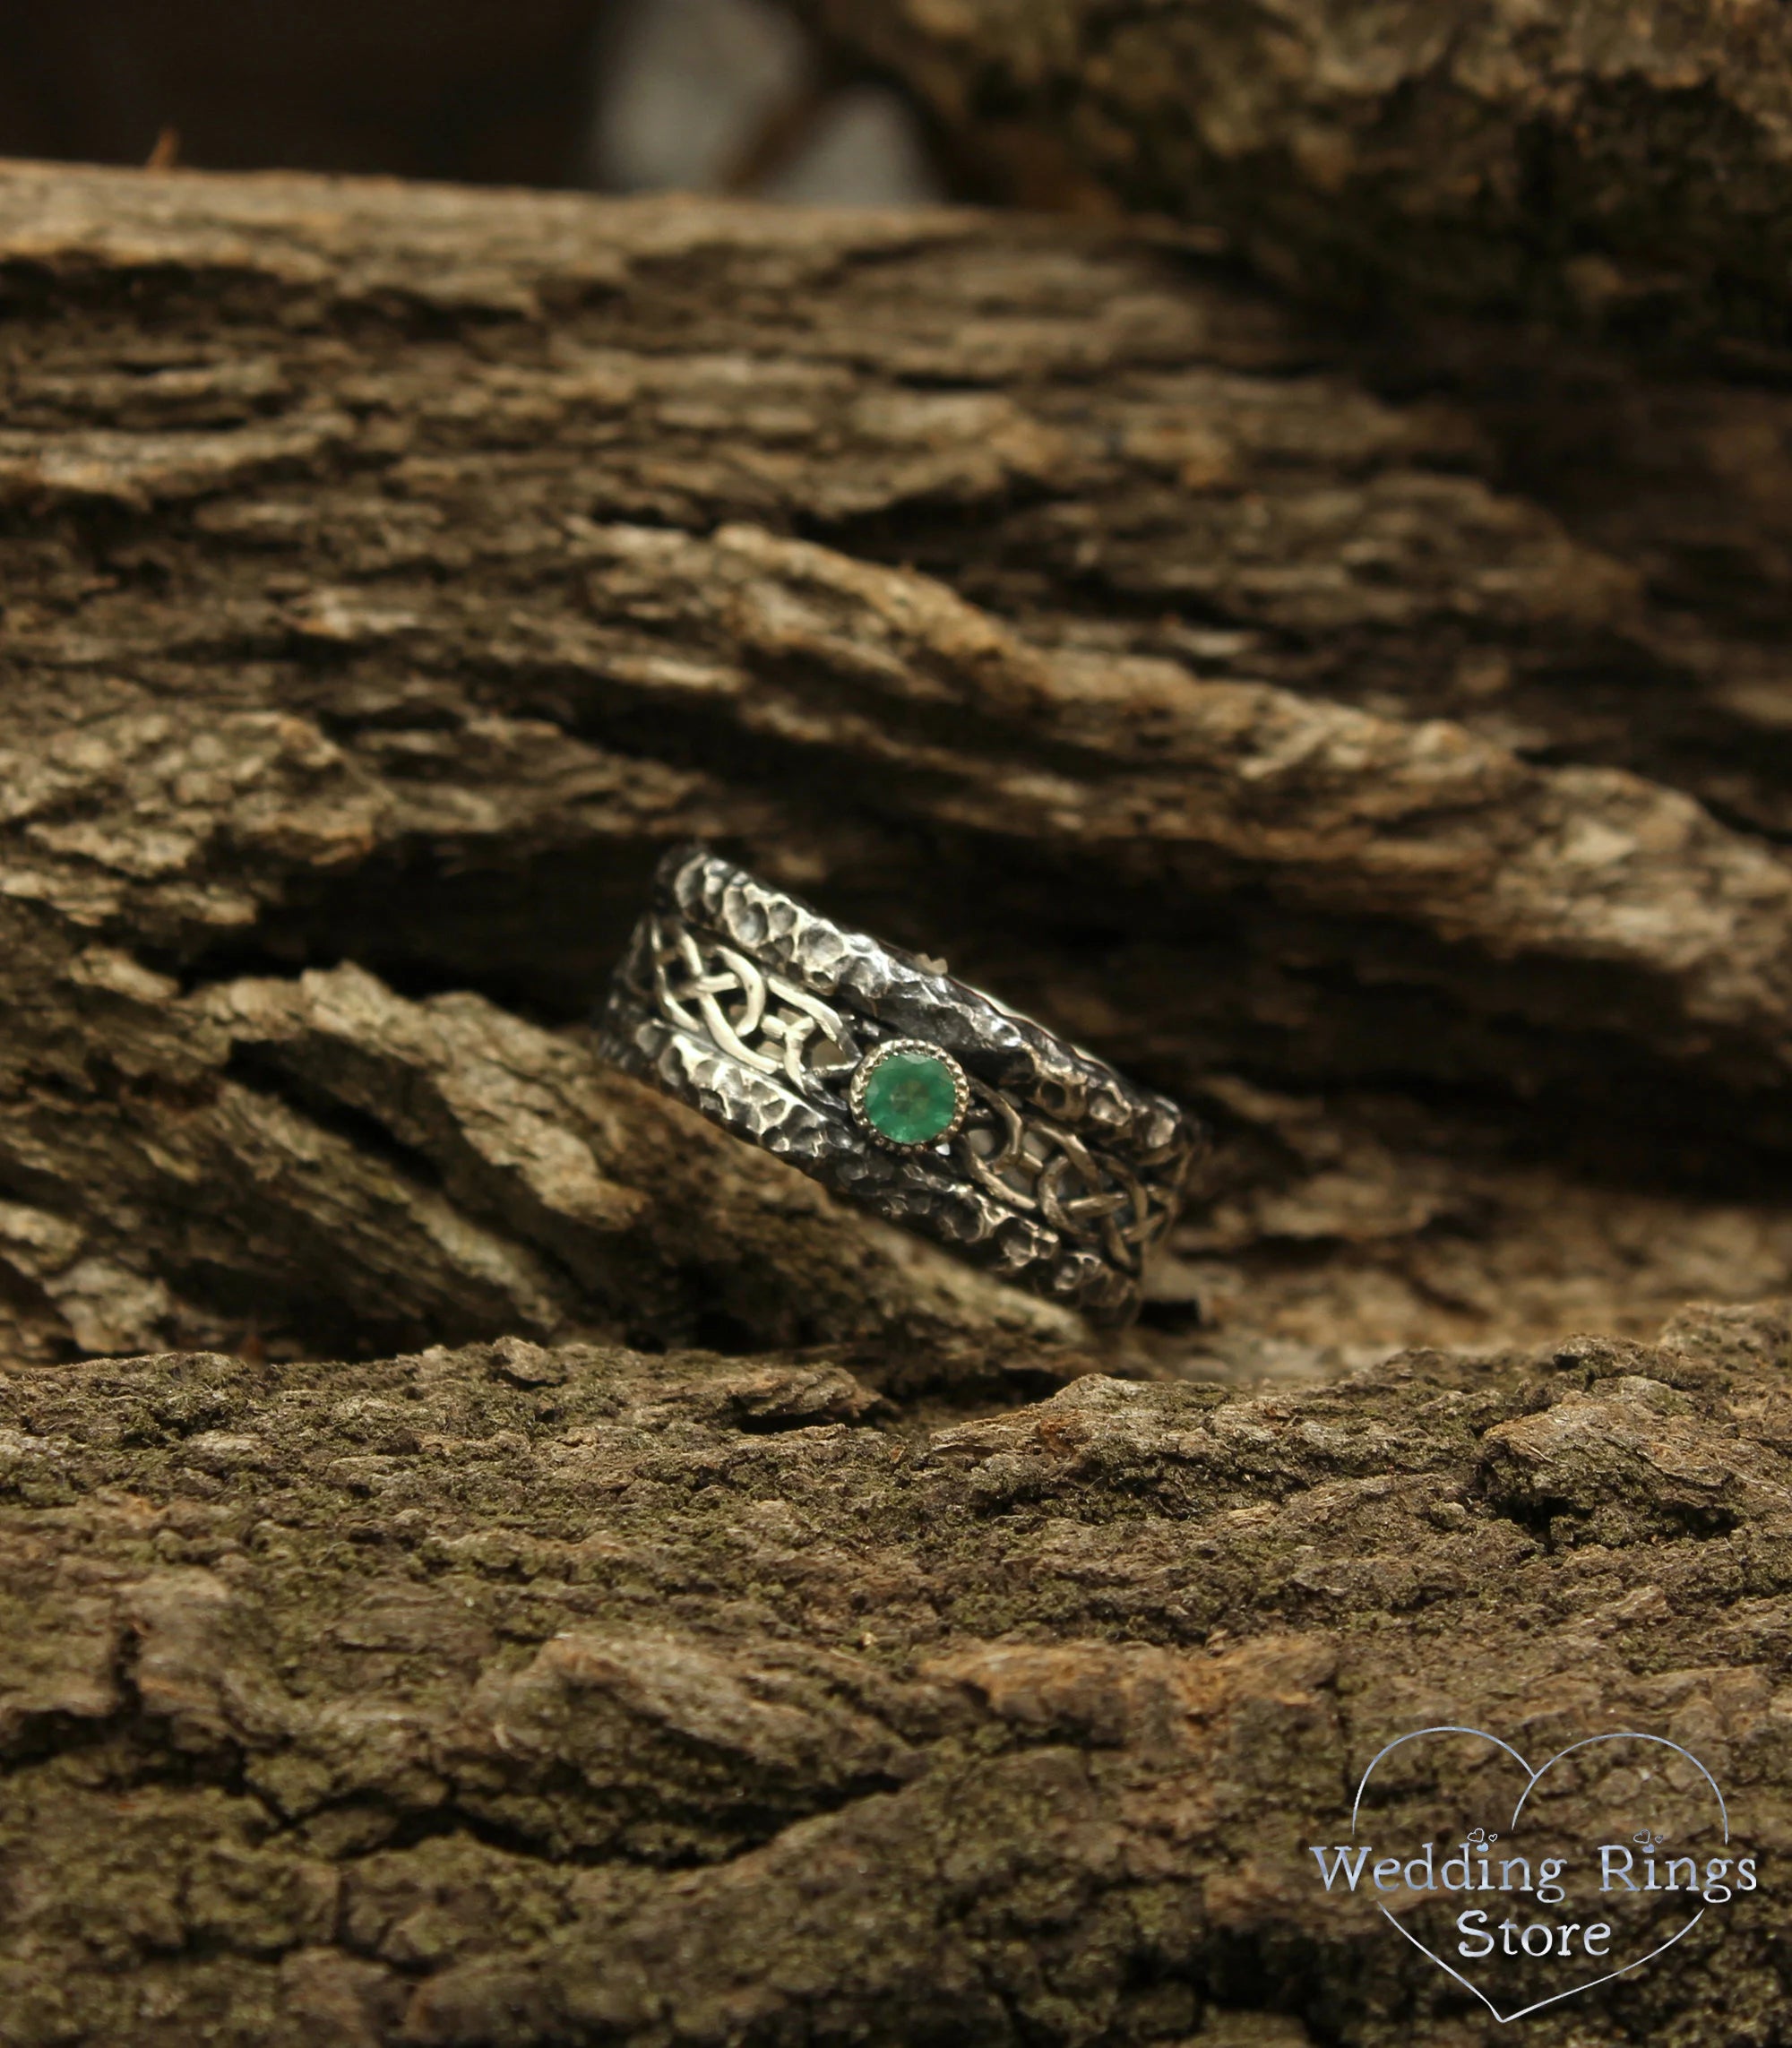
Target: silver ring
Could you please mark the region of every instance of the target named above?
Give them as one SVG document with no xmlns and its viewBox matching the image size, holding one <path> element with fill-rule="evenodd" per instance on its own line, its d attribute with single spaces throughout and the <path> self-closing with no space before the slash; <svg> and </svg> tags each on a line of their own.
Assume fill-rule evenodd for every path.
<svg viewBox="0 0 1792 2048">
<path fill-rule="evenodd" d="M 599 1018 L 602 1055 L 888 1220 L 926 1234 L 1006 1279 L 1111 1324 L 1135 1314 L 1144 1258 L 1173 1223 L 1202 1134 L 1173 1101 L 1134 1087 L 1102 1061 L 944 972 L 943 965 L 839 926 L 805 902 L 699 846 L 667 856 Z"/>
</svg>

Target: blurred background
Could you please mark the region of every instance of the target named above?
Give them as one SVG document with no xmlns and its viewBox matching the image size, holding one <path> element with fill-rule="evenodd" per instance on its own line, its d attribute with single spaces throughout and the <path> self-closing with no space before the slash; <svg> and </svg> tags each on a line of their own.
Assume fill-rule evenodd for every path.
<svg viewBox="0 0 1792 2048">
<path fill-rule="evenodd" d="M 814 38 L 776 0 L 0 0 L 0 155 L 229 169 L 293 168 L 626 192 L 676 189 L 869 206 L 994 195 L 978 168 L 959 164 L 899 91 Z"/>
</svg>

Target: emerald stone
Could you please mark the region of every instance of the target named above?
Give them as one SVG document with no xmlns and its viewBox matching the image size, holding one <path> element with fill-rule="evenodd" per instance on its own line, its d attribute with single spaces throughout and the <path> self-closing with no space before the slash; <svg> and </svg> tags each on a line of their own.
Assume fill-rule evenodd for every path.
<svg viewBox="0 0 1792 2048">
<path fill-rule="evenodd" d="M 952 1069 L 937 1055 L 894 1051 L 878 1062 L 867 1076 L 862 1094 L 862 1112 L 866 1121 L 885 1138 L 898 1145 L 919 1145 L 938 1138 L 952 1125 L 957 1111 L 957 1091 Z"/>
</svg>

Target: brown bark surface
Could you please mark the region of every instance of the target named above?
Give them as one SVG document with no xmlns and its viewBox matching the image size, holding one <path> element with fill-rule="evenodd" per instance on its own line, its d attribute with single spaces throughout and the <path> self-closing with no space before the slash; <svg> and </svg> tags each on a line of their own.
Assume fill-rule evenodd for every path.
<svg viewBox="0 0 1792 2048">
<path fill-rule="evenodd" d="M 1219 2008 L 1296 2013 L 1325 2041 L 1480 2035 L 1374 1932 L 1305 1917 L 1282 1849 L 1332 1817 L 1365 1742 L 1425 1719 L 1428 1686 L 1514 1729 L 1605 1711 L 1694 1732 L 1779 1846 L 1783 1322 L 1717 1308 L 1639 1347 L 1685 1301 L 1772 1295 L 1792 1276 L 1792 865 L 1775 571 L 1787 542 L 1780 395 L 1740 383 L 1662 384 L 1601 357 L 1571 387 L 1377 389 L 1355 357 L 1177 236 L 952 212 L 872 215 L 15 167 L 0 170 L 0 1332 L 18 1625 L 9 1631 L 12 2038 L 432 2041 L 1178 2040 Z M 870 1222 L 596 1062 L 586 1021 L 665 845 L 695 836 L 999 994 L 1202 1110 L 1218 1141 L 1141 1328 L 1111 1341 Z M 1712 1956 L 1572 2008 L 1583 2040 L 1707 2038 L 1720 1996 L 1762 2042 L 1786 2025 L 1769 1932 L 1738 1912 Z M 1617 418 L 1642 423 L 1604 466 L 1570 458 Z"/>
<path fill-rule="evenodd" d="M 1420 1353 L 1338 1386 L 1275 1398 L 1087 1376 L 1044 1403 L 918 1435 L 839 1367 L 499 1342 L 366 1364 L 271 1366 L 191 1354 L 15 1374 L 0 1391 L 4 1920 L 0 1918 L 0 2041 L 219 2044 L 1469 2044 L 1511 2037 L 1383 1923 L 1370 1902 L 1322 1891 L 1306 1846 L 1344 1841 L 1357 1773 L 1389 1738 L 1439 1720 L 1503 1730 L 1540 1757 L 1598 1728 L 1644 1728 L 1691 1746 L 1725 1786 L 1742 1845 L 1766 1857 L 1766 1888 L 1707 1916 L 1667 1962 L 1521 2023 L 1548 2048 L 1775 2042 L 1791 2018 L 1773 1873 L 1792 1837 L 1788 1327 L 1783 1312 L 1687 1317 L 1658 1347 L 1591 1342 L 1490 1360 Z M 1460 1785 L 1416 1773 L 1377 1807 L 1374 1841 L 1413 1841 L 1450 1829 Z M 1565 1828 L 1613 1791 L 1594 1775 L 1558 1805 Z"/>
<path fill-rule="evenodd" d="M 1592 0 L 1551 7 L 1520 0 L 798 0 L 799 9 L 841 47 L 903 80 L 935 117 L 969 181 L 1039 204 L 1157 210 L 1221 230 L 1265 271 L 1326 305 L 1513 311 L 1661 348 L 1729 349 L 1785 359 L 1792 228 L 1792 28 L 1782 8 L 1719 0 Z"/>
<path fill-rule="evenodd" d="M 1646 1332 L 1688 1295 L 1759 1296 L 1785 1283 L 1791 868 L 1772 830 L 1787 800 L 1765 618 L 1697 626 L 1650 589 L 1648 506 L 1598 546 L 1547 503 L 1506 487 L 1465 409 L 1375 399 L 1264 297 L 1174 246 L 970 214 L 811 217 L 696 205 L 17 169 L 0 179 L 5 306 L 4 835 L 0 1140 L 13 1347 L 24 1355 L 255 1341 L 308 1355 L 503 1334 L 855 1346 L 932 1356 L 948 1323 L 969 1347 L 1036 1345 L 1040 1320 L 826 1206 L 595 1067 L 578 1037 L 666 842 L 702 833 L 873 929 L 935 953 L 1206 1112 L 1220 1139 L 1143 1344 L 1173 1364 L 1323 1366 L 1410 1341 L 1538 1338 L 1572 1324 Z M 1772 548 L 1777 443 L 1766 441 L 1755 545 Z"/>
</svg>

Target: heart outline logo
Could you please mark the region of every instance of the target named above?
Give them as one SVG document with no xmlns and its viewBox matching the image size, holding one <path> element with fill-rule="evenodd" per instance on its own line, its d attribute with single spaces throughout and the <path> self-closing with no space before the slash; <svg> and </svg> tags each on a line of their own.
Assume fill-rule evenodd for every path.
<svg viewBox="0 0 1792 2048">
<path fill-rule="evenodd" d="M 1351 1811 L 1350 1834 L 1355 1837 L 1362 1801 L 1371 1777 L 1383 1760 L 1403 1744 L 1425 1736 L 1452 1734 L 1474 1736 L 1503 1751 L 1526 1775 L 1527 1782 L 1514 1807 L 1509 1829 L 1514 1829 L 1536 1785 L 1557 1762 L 1578 1751 L 1605 1742 L 1640 1741 L 1665 1748 L 1687 1760 L 1704 1778 L 1717 1802 L 1722 1826 L 1722 1842 L 1727 1846 L 1730 1834 L 1727 1801 L 1711 1773 L 1694 1754 L 1667 1738 L 1634 1731 L 1619 1731 L 1587 1737 L 1561 1750 L 1534 1769 L 1513 1746 L 1481 1729 L 1456 1725 L 1443 1725 L 1410 1731 L 1385 1745 L 1369 1762 L 1359 1779 Z M 1484 1992 L 1417 1939 L 1384 1905 L 1377 1909 L 1405 1939 L 1483 2004 L 1499 2024 L 1508 2024 L 1637 1970 L 1676 1944 L 1704 1915 L 1709 1907 L 1703 1905 L 1675 1934 L 1645 1955 L 1603 1975 L 1539 2000 L 1511 2014 L 1502 2013 Z"/>
</svg>

